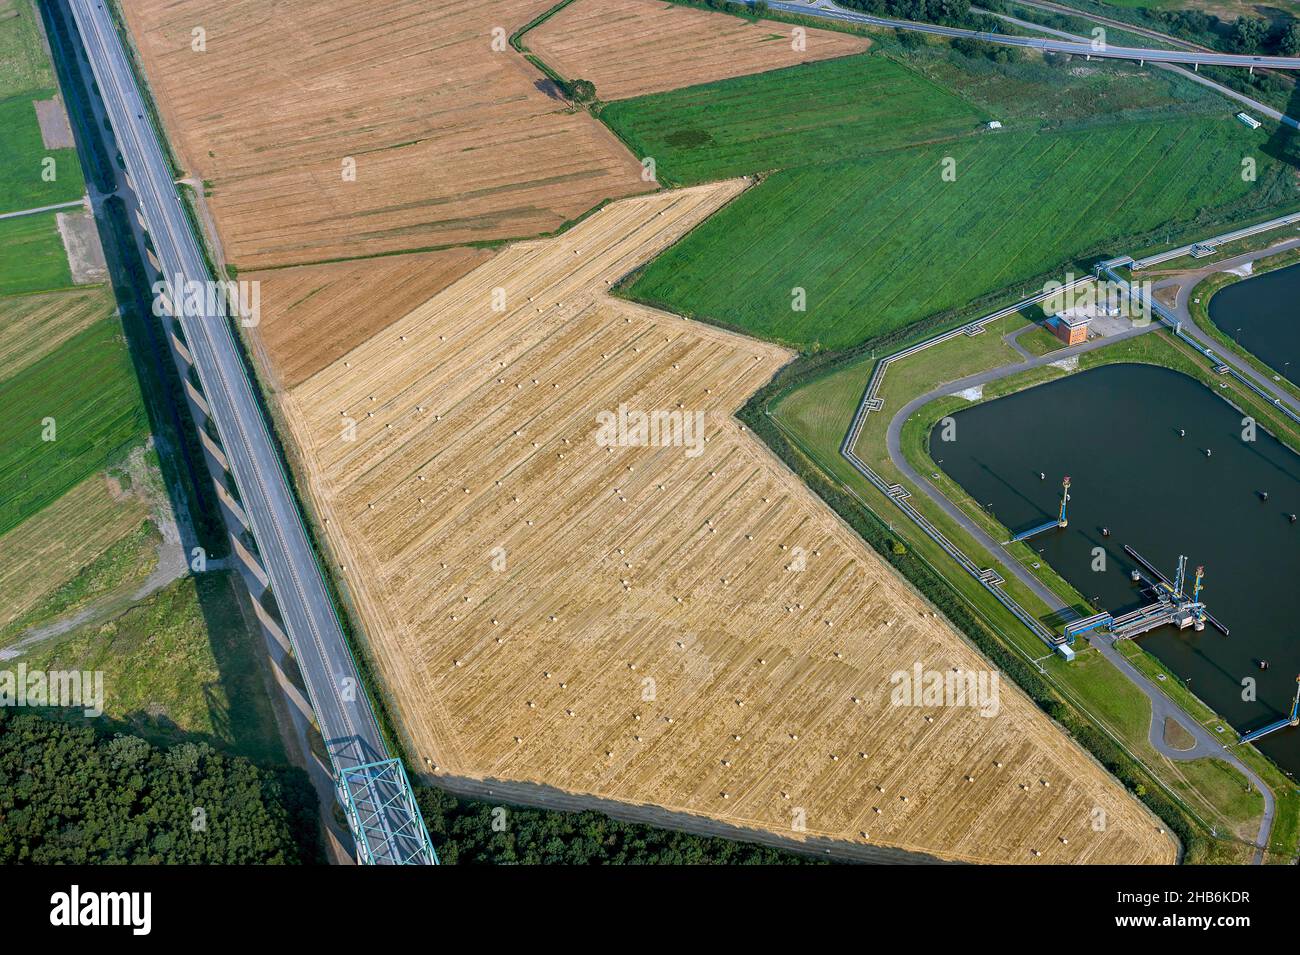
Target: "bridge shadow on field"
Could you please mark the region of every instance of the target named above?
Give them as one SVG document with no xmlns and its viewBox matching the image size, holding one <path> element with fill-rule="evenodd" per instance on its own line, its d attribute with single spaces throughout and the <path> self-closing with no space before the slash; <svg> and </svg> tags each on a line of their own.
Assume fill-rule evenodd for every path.
<svg viewBox="0 0 1300 955">
<path fill-rule="evenodd" d="M 1300 171 L 1300 131 L 1288 125 L 1279 123 L 1277 128 L 1263 148 L 1264 154 L 1277 161 L 1290 166 L 1294 169 Z M 1284 111 L 1286 115 L 1295 118 L 1300 118 L 1300 81 L 1298 81 Z"/>
<path fill-rule="evenodd" d="M 123 175 L 124 164 L 109 124 L 102 119 L 102 103 L 84 58 L 75 22 L 63 0 L 43 0 L 39 5 L 80 158 L 95 208 L 95 219 L 130 358 L 136 373 L 166 492 L 177 520 L 178 545 L 188 562 L 196 547 L 202 547 L 209 562 L 228 556 L 230 547 L 218 497 L 171 352 L 166 327 L 153 313 L 152 283 L 137 244 L 134 204 Z M 212 568 L 193 575 L 193 595 L 183 602 L 175 599 L 177 588 L 190 586 L 188 580 L 174 582 L 145 598 L 194 613 L 184 626 L 205 629 L 218 676 L 202 688 L 213 730 L 210 734 L 182 731 L 165 713 L 142 711 L 105 721 L 111 730 L 137 733 L 163 744 L 195 739 L 266 765 L 282 765 L 287 758 L 265 701 L 271 690 L 260 630 L 236 572 Z"/>
</svg>

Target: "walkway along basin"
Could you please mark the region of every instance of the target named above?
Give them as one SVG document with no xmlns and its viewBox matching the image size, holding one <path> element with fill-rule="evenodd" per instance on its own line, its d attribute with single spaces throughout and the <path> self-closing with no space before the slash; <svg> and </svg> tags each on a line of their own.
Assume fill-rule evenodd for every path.
<svg viewBox="0 0 1300 955">
<path fill-rule="evenodd" d="M 1164 627 L 1138 639 L 1238 730 L 1254 729 L 1289 713 L 1300 663 L 1300 522 L 1292 524 L 1288 515 L 1300 512 L 1300 457 L 1262 430 L 1244 442 L 1242 415 L 1200 383 L 1173 370 L 1147 365 L 1117 363 L 1074 375 L 955 413 L 949 442 L 941 422 L 930 434 L 930 454 L 955 481 L 1013 532 L 1050 520 L 1058 511 L 1062 475 L 1072 476 L 1068 528 L 1045 531 L 1027 544 L 1098 608 L 1120 613 L 1145 602 L 1128 575 L 1135 566 L 1122 549 L 1128 543 L 1172 578 L 1179 553 L 1189 557 L 1189 581 L 1196 564 L 1206 565 L 1205 604 L 1232 631 L 1229 638 L 1209 626 L 1201 632 Z M 1290 772 L 1300 771 L 1300 730 L 1287 729 L 1261 742 L 1260 747 Z M 1243 700 L 1242 680 L 1257 680 L 1257 700 Z M 1235 742 L 1236 732 L 1227 731 L 1224 743 Z"/>
<path fill-rule="evenodd" d="M 1225 335 L 1238 341 L 1241 346 L 1293 381 L 1300 384 L 1300 265 L 1293 265 L 1226 286 L 1213 295 L 1209 303 L 1209 314 L 1212 321 Z"/>
</svg>

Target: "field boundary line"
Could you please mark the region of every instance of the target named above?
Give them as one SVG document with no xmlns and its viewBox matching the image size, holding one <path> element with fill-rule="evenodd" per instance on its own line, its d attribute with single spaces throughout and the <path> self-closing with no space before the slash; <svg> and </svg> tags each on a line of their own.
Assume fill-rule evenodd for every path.
<svg viewBox="0 0 1300 955">
<path fill-rule="evenodd" d="M 1100 730 L 1155 782 L 1177 805 L 1208 832 L 1215 831 L 1137 754 L 1099 717 L 1058 681 L 1014 640 L 981 608 L 957 593 L 959 597 L 1001 641 L 1003 645 L 1033 667 L 1047 683 Z M 831 474 L 815 453 L 777 417 L 769 413 L 768 417 L 794 446 L 829 475 Z M 860 506 L 892 528 L 892 523 L 887 520 L 850 485 L 832 478 L 838 487 L 850 495 Z M 912 550 L 913 554 L 941 579 L 946 580 L 947 576 L 919 551 Z M 1098 758 L 1065 728 L 1061 727 L 1062 731 L 1094 761 Z"/>
</svg>

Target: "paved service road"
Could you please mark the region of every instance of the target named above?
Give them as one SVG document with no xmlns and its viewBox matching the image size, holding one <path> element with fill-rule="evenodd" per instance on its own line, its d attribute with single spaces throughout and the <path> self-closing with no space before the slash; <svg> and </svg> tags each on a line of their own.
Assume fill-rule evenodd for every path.
<svg viewBox="0 0 1300 955">
<path fill-rule="evenodd" d="M 1068 348 L 1063 348 L 1026 361 L 990 369 L 941 386 L 908 402 L 890 419 L 885 440 L 891 461 L 901 474 L 962 527 L 993 559 L 1027 587 L 1053 611 L 1068 611 L 1066 604 L 1006 551 L 942 492 L 912 466 L 902 451 L 901 434 L 905 421 L 935 399 L 1085 353 L 1163 327 L 1157 322 Z M 1095 633 L 1089 636 L 1089 643 L 1122 672 L 1151 701 L 1152 713 L 1148 736 L 1151 747 L 1167 758 L 1180 761 L 1206 757 L 1221 758 L 1243 774 L 1263 797 L 1264 809 L 1256 842 L 1254 863 L 1261 864 L 1275 815 L 1275 797 L 1262 779 L 1225 746 L 1223 739 L 1191 718 L 1119 652 L 1112 637 Z M 1174 720 L 1194 737 L 1195 745 L 1189 750 L 1177 750 L 1164 739 L 1165 718 Z M 1224 727 L 1229 740 L 1236 741 L 1229 728 Z"/>
<path fill-rule="evenodd" d="M 1092 340 L 1082 344 L 1059 349 L 1023 362 L 992 368 L 943 385 L 911 400 L 894 414 L 887 427 L 886 446 L 892 462 L 904 477 L 929 497 L 985 549 L 994 560 L 1002 564 L 1053 611 L 1069 610 L 1059 597 L 1018 562 L 1004 552 L 1000 542 L 995 541 L 973 520 L 911 465 L 902 451 L 901 434 L 905 422 L 927 404 L 940 397 L 984 385 L 1035 368 L 1074 358 L 1081 354 L 1154 330 L 1160 326 L 1154 322 L 1146 326 L 1134 328 L 1116 335 Z"/>
<path fill-rule="evenodd" d="M 1251 380 L 1295 413 L 1300 415 L 1300 402 L 1289 389 L 1229 349 L 1223 347 L 1194 320 L 1189 308 L 1191 294 L 1202 279 L 1219 272 L 1226 272 L 1257 260 L 1300 246 L 1300 238 L 1282 243 L 1227 259 L 1189 275 L 1156 281 L 1152 287 L 1154 292 L 1177 287 L 1176 301 L 1172 311 L 1175 318 L 1182 323 L 1183 332 L 1203 347 L 1213 350 L 1217 358 Z"/>
<path fill-rule="evenodd" d="M 0 214 L 0 219 L 6 219 L 27 216 L 44 212 L 64 209 L 86 205 L 86 201 L 84 197 L 81 199 L 73 200 L 61 203 L 16 211 Z"/>
<path fill-rule="evenodd" d="M 187 295 L 179 318 L 227 458 L 246 511 L 319 726 L 336 772 L 385 759 L 388 755 L 280 461 L 226 317 L 203 314 Z M 210 278 L 109 12 L 101 0 L 68 0 L 164 275 L 190 282 L 207 282 Z M 404 819 L 384 820 L 385 829 L 400 828 Z M 406 857 L 402 846 L 392 849 Z"/>
<path fill-rule="evenodd" d="M 1257 56 L 1183 50 L 1125 47 L 1107 44 L 1094 46 L 1091 42 L 1016 36 L 903 20 L 878 17 L 843 9 L 826 0 L 795 2 L 791 0 L 769 0 L 768 7 L 777 11 L 899 29 L 947 37 L 973 39 L 994 43 L 1076 55 L 1142 61 L 1294 70 L 1300 68 L 1300 57 Z M 751 5 L 754 0 L 740 0 Z"/>
</svg>

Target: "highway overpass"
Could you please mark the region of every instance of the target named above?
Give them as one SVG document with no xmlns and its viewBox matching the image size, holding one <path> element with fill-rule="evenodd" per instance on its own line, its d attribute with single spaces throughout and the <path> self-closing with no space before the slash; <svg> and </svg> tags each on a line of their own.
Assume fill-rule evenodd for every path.
<svg viewBox="0 0 1300 955">
<path fill-rule="evenodd" d="M 841 8 L 826 0 L 811 0 L 807 2 L 792 2 L 788 0 L 769 0 L 768 6 L 771 10 L 854 23 L 892 28 L 952 38 L 964 38 L 1049 52 L 1156 63 L 1172 63 L 1196 66 L 1205 65 L 1292 70 L 1300 69 L 1300 57 L 1261 56 L 1219 53 L 1196 50 L 1178 50 L 1117 46 L 1056 38 L 1024 37 L 873 16 Z M 751 6 L 755 0 L 739 0 Z"/>
</svg>

